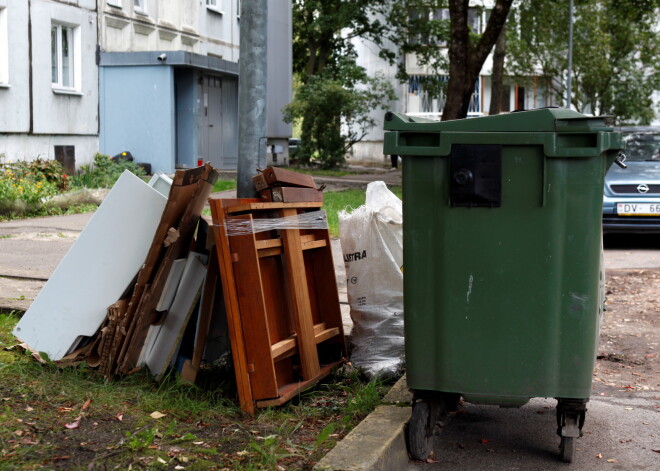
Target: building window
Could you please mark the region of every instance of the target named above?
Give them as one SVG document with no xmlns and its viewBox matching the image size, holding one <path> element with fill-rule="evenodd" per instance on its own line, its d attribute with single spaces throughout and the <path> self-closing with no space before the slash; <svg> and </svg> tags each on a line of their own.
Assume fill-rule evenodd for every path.
<svg viewBox="0 0 660 471">
<path fill-rule="evenodd" d="M 147 14 L 147 10 L 146 5 L 147 0 L 134 0 L 134 8 L 136 12 L 144 14 Z"/>
<path fill-rule="evenodd" d="M 206 5 L 207 9 L 217 13 L 223 14 L 224 13 L 222 9 L 222 0 L 206 0 Z"/>
<path fill-rule="evenodd" d="M 107 0 L 107 4 L 114 7 L 121 8 L 122 6 L 122 1 L 120 0 Z"/>
<path fill-rule="evenodd" d="M 5 85 L 9 83 L 8 72 L 8 50 L 9 52 L 8 41 L 7 16 L 7 8 L 0 8 L 0 83 Z"/>
<path fill-rule="evenodd" d="M 79 56 L 77 42 L 77 32 L 75 27 L 61 24 L 53 24 L 51 28 L 51 79 L 53 88 L 75 90 L 78 86 L 76 78 L 76 68 L 78 68 Z"/>
</svg>

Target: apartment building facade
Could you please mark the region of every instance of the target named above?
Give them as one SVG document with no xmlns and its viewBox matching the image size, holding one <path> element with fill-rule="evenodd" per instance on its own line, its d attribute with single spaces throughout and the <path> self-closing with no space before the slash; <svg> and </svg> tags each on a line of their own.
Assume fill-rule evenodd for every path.
<svg viewBox="0 0 660 471">
<path fill-rule="evenodd" d="M 152 171 L 172 172 L 177 168 L 193 167 L 205 160 L 222 169 L 236 169 L 238 155 L 238 68 L 241 0 L 0 0 L 0 153 L 8 160 L 31 160 L 38 157 L 53 159 L 65 147 L 69 164 L 73 158 L 75 167 L 91 163 L 97 150 L 110 156 L 129 151 L 136 161 L 151 164 Z M 292 126 L 282 121 L 281 108 L 291 100 L 291 0 L 269 0 L 268 41 L 269 83 L 267 109 L 268 123 L 267 142 L 284 154 Z"/>
<path fill-rule="evenodd" d="M 56 153 L 65 150 L 73 151 L 81 164 L 88 163 L 98 149 L 98 69 L 95 62 L 97 35 L 96 0 L 0 0 L 0 156 L 9 161 L 43 158 L 52 160 Z"/>
</svg>

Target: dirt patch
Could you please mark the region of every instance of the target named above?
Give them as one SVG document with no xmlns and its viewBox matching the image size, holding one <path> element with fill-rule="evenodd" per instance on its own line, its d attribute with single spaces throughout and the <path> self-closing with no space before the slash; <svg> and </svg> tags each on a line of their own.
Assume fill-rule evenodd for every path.
<svg viewBox="0 0 660 471">
<path fill-rule="evenodd" d="M 594 393 L 606 394 L 627 393 L 634 391 L 660 391 L 660 303 L 658 299 L 660 292 L 660 270 L 611 270 L 606 273 L 606 307 L 601 328 L 597 367 L 594 374 Z"/>
</svg>

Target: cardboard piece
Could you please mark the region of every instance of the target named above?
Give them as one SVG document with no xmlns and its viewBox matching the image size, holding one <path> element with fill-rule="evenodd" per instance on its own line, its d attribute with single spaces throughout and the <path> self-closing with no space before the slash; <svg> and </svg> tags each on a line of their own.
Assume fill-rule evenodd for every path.
<svg viewBox="0 0 660 471">
<path fill-rule="evenodd" d="M 51 360 L 58 360 L 65 356 L 82 337 L 94 336 L 105 319 L 108 307 L 120 298 L 137 273 L 148 251 L 167 199 L 129 171 L 125 171 L 118 180 L 53 273 L 35 300 L 14 329 L 14 335 L 37 351 L 45 352 Z"/>
</svg>

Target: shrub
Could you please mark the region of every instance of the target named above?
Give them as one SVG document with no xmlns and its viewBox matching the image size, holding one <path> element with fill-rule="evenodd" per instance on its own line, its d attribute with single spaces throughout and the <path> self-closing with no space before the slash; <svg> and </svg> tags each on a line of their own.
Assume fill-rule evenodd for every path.
<svg viewBox="0 0 660 471">
<path fill-rule="evenodd" d="M 57 194 L 61 189 L 65 189 L 68 184 L 68 179 L 59 163 L 55 161 L 45 161 L 40 158 L 32 162 L 3 163 L 0 169 L 0 213 L 21 212 L 38 208 L 44 198 Z"/>
<path fill-rule="evenodd" d="M 95 155 L 93 164 L 81 166 L 78 174 L 72 178 L 74 186 L 78 187 L 95 188 L 109 188 L 113 186 L 116 181 L 125 170 L 129 170 L 137 176 L 141 176 L 145 174 L 144 170 L 139 165 L 132 161 L 119 159 L 114 161 L 109 155 L 98 153 Z"/>
</svg>

